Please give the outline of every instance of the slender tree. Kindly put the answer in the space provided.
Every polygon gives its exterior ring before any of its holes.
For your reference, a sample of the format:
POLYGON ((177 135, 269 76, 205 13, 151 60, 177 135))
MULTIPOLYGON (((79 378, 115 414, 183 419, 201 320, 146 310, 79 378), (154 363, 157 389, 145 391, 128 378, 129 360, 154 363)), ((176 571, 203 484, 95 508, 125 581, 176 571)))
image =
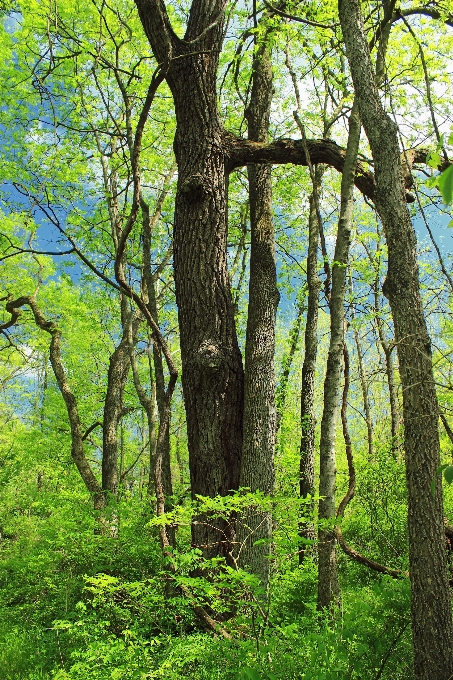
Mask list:
POLYGON ((371 148, 375 164, 376 178, 375 205, 382 222, 388 248, 388 269, 383 292, 388 297, 394 322, 403 394, 404 438, 407 477, 412 623, 415 677, 420 680, 436 677, 445 680, 453 674, 453 626, 445 556, 441 481, 436 474, 440 459, 438 425, 438 409, 432 369, 431 344, 426 328, 420 291, 416 253, 416 239, 406 206, 397 127, 382 107, 377 89, 362 21, 360 6, 358 0, 339 0, 340 20, 361 117, 371 148), (435 492, 430 491, 434 479, 435 492))
MULTIPOLYGON (((275 385, 274 366, 275 338, 275 318, 279 297, 276 282, 275 243, 272 212, 271 166, 267 164, 248 166, 251 233, 249 295, 245 356, 243 446, 240 485, 269 495, 273 493, 274 483, 274 456, 276 429, 275 385)), ((263 584, 267 586, 269 573, 272 532, 272 517, 269 513, 260 512, 252 508, 246 513, 238 533, 240 548, 240 564, 248 567, 259 576, 263 584)), ((247 113, 249 139, 258 142, 267 142, 270 111, 273 92, 271 55, 267 45, 265 41, 257 47, 253 67, 251 97, 247 113)))
POLYGON ((332 271, 332 292, 330 300, 330 339, 324 388, 324 402, 321 426, 320 457, 319 509, 318 514, 321 525, 318 534, 319 539, 318 552, 318 605, 320 609, 331 606, 338 596, 339 591, 336 561, 336 537, 332 527, 327 526, 336 515, 335 499, 336 477, 336 428, 340 407, 341 368, 344 344, 344 327, 345 319, 344 306, 346 286, 346 271, 348 262, 353 209, 353 195, 354 179, 360 136, 360 120, 357 107, 354 103, 349 122, 349 132, 345 164, 342 177, 340 215, 332 271))

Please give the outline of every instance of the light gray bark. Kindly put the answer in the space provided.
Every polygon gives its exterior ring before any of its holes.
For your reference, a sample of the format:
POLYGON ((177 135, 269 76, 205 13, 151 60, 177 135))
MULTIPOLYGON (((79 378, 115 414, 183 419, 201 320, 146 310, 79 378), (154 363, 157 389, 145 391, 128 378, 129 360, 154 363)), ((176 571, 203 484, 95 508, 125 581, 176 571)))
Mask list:
POLYGON ((375 203, 383 225, 388 248, 388 270, 383 293, 388 297, 393 316, 402 387, 407 481, 412 627, 415 677, 419 680, 448 680, 453 674, 453 626, 446 563, 441 480, 435 473, 440 461, 438 426, 438 409, 432 369, 431 345, 424 317, 419 283, 415 235, 405 203, 403 176, 400 158, 397 127, 383 109, 376 86, 362 20, 359 0, 339 0, 340 20, 361 117, 371 148, 375 165, 376 180, 375 203), (435 493, 430 492, 435 479, 435 493))
MULTIPOLYGON (((279 296, 276 283, 275 247, 272 214, 271 165, 250 165, 248 169, 249 185, 251 233, 250 274, 245 359, 243 447, 240 486, 269 495, 273 493, 274 483, 274 458, 276 423, 274 360, 275 342, 275 319, 279 296)), ((272 532, 272 518, 270 513, 253 508, 246 512, 238 526, 237 539, 239 546, 239 565, 247 568, 261 579, 262 584, 267 588, 269 573, 272 532)), ((273 92, 271 59, 268 47, 264 44, 257 47, 253 69, 253 80, 250 104, 246 112, 248 123, 249 139, 261 142, 267 141, 270 109, 273 92)))
POLYGON ((318 561, 318 609, 332 606, 337 598, 339 591, 336 560, 336 538, 333 526, 328 526, 335 516, 336 458, 335 448, 337 423, 340 402, 342 357, 344 342, 344 304, 346 285, 346 271, 349 254, 350 238, 353 208, 353 195, 354 179, 360 135, 360 121, 356 104, 354 104, 349 121, 350 127, 344 168, 342 178, 340 215, 332 271, 332 292, 330 302, 330 340, 324 389, 324 407, 321 425, 320 458, 319 510, 318 515, 321 526, 319 530, 318 561))
MULTIPOLYGON (((318 340, 317 328, 318 322, 319 297, 322 284, 318 274, 318 263, 317 256, 320 230, 315 198, 312 193, 309 204, 307 274, 308 293, 304 356, 302 371, 301 398, 301 430, 300 453, 300 478, 299 483, 300 497, 306 500, 309 496, 314 499, 315 485, 314 459, 315 453, 315 427, 316 423, 314 411, 315 381, 315 376, 318 340)), ((307 547, 306 541, 315 541, 316 535, 313 520, 304 520, 299 522, 299 534, 302 540, 299 550, 299 561, 301 565, 305 557, 310 551, 307 547)), ((307 516, 312 514, 314 510, 314 501, 302 506, 301 514, 307 516)), ((322 166, 318 166, 315 171, 315 180, 320 185, 322 174, 322 166)))

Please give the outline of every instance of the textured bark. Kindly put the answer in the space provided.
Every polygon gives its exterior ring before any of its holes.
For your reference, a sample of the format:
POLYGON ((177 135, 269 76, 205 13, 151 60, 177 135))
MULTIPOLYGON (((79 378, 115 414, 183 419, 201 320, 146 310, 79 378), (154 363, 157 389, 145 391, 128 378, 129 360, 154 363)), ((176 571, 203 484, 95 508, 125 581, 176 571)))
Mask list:
MULTIPOLYGON (((301 499, 314 498, 315 490, 314 456, 315 430, 316 422, 314 412, 315 375, 318 339, 317 333, 319 298, 322 283, 318 275, 318 265, 317 256, 319 240, 319 227, 314 195, 311 195, 309 205, 309 223, 307 265, 307 280, 308 290, 307 313, 305 331, 305 350, 302 371, 301 400, 301 431, 300 454, 300 476, 299 485, 301 499)), ((315 541, 316 535, 313 521, 304 521, 299 522, 299 534, 302 540, 299 552, 299 563, 301 564, 308 553, 306 541, 315 541)), ((302 514, 307 515, 312 514, 314 510, 314 501, 302 506, 302 514)), ((315 179, 320 185, 322 171, 319 165, 315 172, 315 179)))
POLYGON ((303 288, 298 300, 297 309, 297 314, 289 332, 289 338, 290 344, 288 352, 285 354, 281 363, 281 376, 276 391, 276 430, 279 431, 283 417, 288 391, 289 379, 294 358, 298 346, 302 322, 305 310, 306 296, 306 290, 303 288))
POLYGON ((135 320, 125 318, 121 341, 110 357, 103 417, 103 444, 102 467, 102 488, 106 495, 107 504, 110 497, 116 500, 118 488, 118 427, 124 411, 124 402, 123 398, 125 386, 130 368, 129 344, 129 326, 133 324, 134 328, 135 343, 139 321, 136 316, 135 320))
MULTIPOLYGON (((275 245, 272 210, 271 165, 250 165, 248 169, 251 231, 251 245, 248 311, 246 337, 245 361, 243 447, 240 486, 269 495, 273 493, 274 483, 274 458, 276 423, 274 360, 275 344, 275 319, 279 296, 276 281, 275 245)), ((272 533, 272 514, 249 509, 238 526, 237 540, 240 545, 239 564, 259 576, 264 587, 268 584, 272 533), (255 541, 264 541, 255 546, 255 541)), ((246 112, 249 138, 258 141, 267 141, 271 101, 273 93, 271 58, 265 43, 257 49, 253 68, 251 100, 246 112)))
POLYGON ((431 346, 425 323, 419 285, 415 234, 406 208, 396 124, 387 116, 381 104, 375 83, 358 0, 341 0, 339 4, 340 18, 360 113, 375 161, 376 180, 375 203, 383 225, 388 248, 388 269, 384 290, 392 310, 403 394, 404 435, 407 477, 412 626, 414 654, 414 668, 416 680, 447 680, 453 673, 453 627, 445 555, 441 479, 435 474, 440 461, 438 427, 438 410, 432 369, 431 346), (431 483, 436 480, 435 493, 431 493, 431 483))
MULTIPOLYGON (((268 143, 259 143, 235 137, 231 134, 224 133, 225 147, 228 152, 228 166, 231 171, 248 163, 262 163, 283 164, 290 163, 296 165, 308 166, 307 154, 305 152, 305 144, 304 140, 282 139, 268 143)), ((312 165, 325 164, 330 166, 342 173, 344 168, 346 151, 330 139, 319 139, 315 140, 305 140, 312 165)), ((407 202, 412 204, 416 199, 409 191, 413 183, 410 170, 414 162, 425 163, 429 152, 425 149, 408 150, 404 155, 405 175, 404 173, 406 191, 405 196, 407 202)), ((354 183, 364 196, 374 201, 375 187, 375 175, 359 162, 356 165, 354 183)), ((449 164, 444 161, 439 169, 445 169, 449 164)))
POLYGON ((351 224, 352 222, 354 175, 356 165, 360 134, 360 121, 355 103, 350 116, 350 127, 345 165, 342 178, 340 215, 332 271, 332 291, 330 303, 330 340, 324 389, 324 407, 321 425, 320 458, 319 510, 318 514, 321 525, 318 534, 319 539, 318 552, 318 609, 329 607, 337 600, 339 591, 336 560, 336 537, 334 531, 325 525, 335 517, 336 458, 335 451, 336 429, 339 410, 342 356, 344 343, 344 302, 346 286, 346 270, 349 254, 351 224))
MULTIPOLYGON (((167 176, 162 190, 158 198, 154 212, 150 215, 149 208, 143 200, 141 202, 143 217, 143 276, 146 288, 147 304, 150 314, 159 325, 159 316, 156 295, 156 275, 151 272, 151 256, 152 232, 160 217, 164 200, 168 192, 168 187, 174 173, 174 167, 167 176)), ((159 424, 165 420, 166 414, 166 396, 164 366, 161 348, 157 343, 153 343, 153 363, 155 382, 155 395, 159 417, 159 424)), ((162 480, 164 497, 168 500, 173 494, 170 460, 170 421, 162 441, 162 451, 158 454, 162 456, 162 480)), ((150 447, 150 485, 154 485, 154 469, 159 433, 155 441, 155 446, 152 451, 150 447)), ((170 543, 175 542, 173 533, 170 537, 170 543)), ((166 503, 165 507, 168 511, 171 507, 166 503)), ((152 374, 152 368, 150 364, 150 374, 152 374)), ((150 434, 150 445, 151 447, 151 432, 150 434)), ((150 428, 154 424, 150 422, 150 428)))
MULTIPOLYGON (((163 3, 158 0, 136 0, 140 16, 157 62, 167 64, 166 78, 173 95, 177 124, 174 147, 178 166, 178 181, 175 210, 174 235, 174 271, 179 320, 183 387, 186 411, 192 495, 215 496, 238 488, 242 448, 243 370, 237 339, 227 268, 226 250, 227 240, 226 166, 222 127, 218 115, 216 85, 218 58, 222 43, 224 0, 202 0, 192 3, 184 39, 179 39, 172 30, 163 3)), ((192 528, 193 544, 203 549, 206 556, 214 556, 228 552, 232 528, 224 521, 198 517, 192 528)))
POLYGON ((369 461, 373 461, 374 457, 373 424, 371 410, 368 395, 368 385, 366 379, 363 358, 362 349, 359 334, 356 328, 354 328, 354 338, 356 349, 359 378, 361 387, 367 431, 367 435, 368 455, 369 461))

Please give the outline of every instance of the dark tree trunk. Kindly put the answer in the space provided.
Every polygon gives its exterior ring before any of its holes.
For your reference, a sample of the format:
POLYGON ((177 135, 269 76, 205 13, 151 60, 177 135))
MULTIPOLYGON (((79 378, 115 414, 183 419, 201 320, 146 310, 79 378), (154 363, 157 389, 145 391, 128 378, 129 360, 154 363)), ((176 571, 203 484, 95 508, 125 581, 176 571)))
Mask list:
MULTIPOLYGON (((184 40, 177 38, 170 25, 163 2, 159 0, 136 0, 140 16, 157 61, 167 65, 166 78, 172 92, 176 111, 177 127, 174 146, 178 168, 174 231, 174 269, 179 321, 182 365, 182 380, 186 410, 192 495, 212 496, 228 494, 231 489, 238 489, 242 448, 243 388, 243 367, 237 340, 226 258, 227 235, 226 168, 223 140, 224 132, 218 116, 216 82, 219 53, 222 45, 224 0, 194 2, 191 8, 184 40)), ((232 531, 226 522, 198 517, 192 528, 193 544, 203 549, 207 557, 226 553, 232 531)))
MULTIPOLYGON (((247 324, 245 358, 244 413, 243 448, 240 486, 248 487, 253 492, 258 490, 268 495, 272 494, 274 486, 274 457, 276 425, 274 359, 275 343, 275 319, 279 296, 276 283, 275 245, 272 210, 271 165, 248 166, 251 228, 251 244, 249 298, 247 324)), ((259 576, 264 586, 268 584, 272 531, 272 514, 252 509, 246 512, 238 531, 238 541, 240 545, 239 564, 259 576), (258 545, 253 545, 257 541, 264 541, 258 545)), ((271 101, 273 93, 271 60, 268 48, 265 44, 258 47, 254 60, 252 92, 249 107, 246 111, 249 139, 260 142, 267 142, 271 101)))
POLYGON ((431 346, 425 323, 419 284, 415 234, 406 208, 396 124, 388 117, 381 105, 374 78, 358 0, 339 0, 340 18, 356 94, 364 127, 369 140, 375 164, 376 180, 375 203, 383 225, 388 248, 388 271, 383 291, 389 300, 394 321, 403 395, 404 436, 407 474, 412 626, 415 676, 418 680, 447 680, 453 674, 453 631, 450 596, 446 565, 441 479, 436 473, 440 458, 438 428, 438 409, 432 369, 431 346), (436 484, 434 495, 430 489, 434 479, 436 484))

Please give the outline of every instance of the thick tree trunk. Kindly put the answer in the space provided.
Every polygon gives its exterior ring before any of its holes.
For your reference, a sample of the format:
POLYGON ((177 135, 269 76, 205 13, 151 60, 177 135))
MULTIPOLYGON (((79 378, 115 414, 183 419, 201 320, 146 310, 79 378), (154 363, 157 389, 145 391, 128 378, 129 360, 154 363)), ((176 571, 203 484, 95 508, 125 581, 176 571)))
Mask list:
MULTIPOLYGON (((163 3, 159 0, 136 0, 140 16, 157 61, 167 65, 166 78, 172 92, 176 111, 177 127, 174 146, 178 169, 174 230, 174 271, 179 320, 183 387, 186 411, 192 495, 212 496, 228 494, 230 490, 238 488, 242 447, 243 386, 243 367, 237 341, 226 259, 227 233, 226 168, 222 126, 218 116, 216 82, 218 59, 222 43, 225 0, 202 0, 192 3, 184 39, 179 39, 172 30, 163 3)), ((203 549, 206 557, 227 553, 232 531, 227 522, 217 519, 198 517, 192 528, 193 544, 203 549)))
MULTIPOLYGON (((322 284, 318 274, 318 263, 317 256, 319 241, 319 227, 314 195, 311 195, 309 205, 307 272, 308 295, 306 324, 305 329, 305 350, 302 371, 301 404, 300 478, 299 483, 301 499, 314 498, 315 488, 314 453, 316 422, 314 412, 315 378, 318 338, 317 332, 318 320, 319 296, 322 284)), ((301 538, 301 545, 299 551, 299 563, 302 564, 305 556, 311 552, 308 541, 314 542, 316 538, 313 520, 306 519, 299 523, 299 534, 301 538)), ((302 515, 309 516, 314 512, 314 501, 302 506, 301 511, 302 515)), ((315 179, 320 185, 322 174, 321 166, 315 169, 315 179)))
POLYGON ((388 269, 384 290, 392 309, 402 385, 407 480, 412 622, 415 678, 446 680, 453 674, 453 631, 450 596, 446 566, 441 479, 435 473, 439 464, 438 409, 432 370, 431 345, 424 318, 419 284, 415 235, 405 203, 396 124, 387 115, 381 105, 375 83, 358 0, 339 0, 340 19, 361 116, 375 162, 376 180, 375 203, 383 225, 388 247, 388 269), (434 495, 430 489, 434 479, 436 485, 434 495))
POLYGON ((354 177, 360 136, 360 121, 356 104, 354 105, 350 117, 350 126, 346 156, 341 186, 341 200, 340 215, 332 271, 332 291, 330 303, 331 328, 329 349, 324 387, 324 407, 321 425, 320 458, 319 510, 318 515, 322 526, 319 530, 318 561, 318 609, 329 607, 336 601, 339 591, 336 560, 336 539, 334 528, 326 526, 335 516, 336 459, 335 450, 337 421, 339 412, 341 380, 341 370, 344 341, 344 302, 346 286, 346 270, 348 261, 352 218, 354 177))
MULTIPOLYGON (((249 293, 245 357, 244 413, 243 447, 240 486, 247 487, 253 492, 258 490, 268 495, 272 494, 274 486, 274 457, 276 425, 274 359, 275 343, 275 319, 279 296, 276 281, 275 247, 272 208, 271 165, 250 165, 248 169, 251 225, 251 247, 249 293)), ((246 512, 238 529, 237 541, 240 545, 239 564, 259 576, 263 585, 268 586, 272 532, 272 518, 270 514, 251 509, 246 512), (257 545, 253 545, 257 541, 263 541, 257 545)), ((268 48, 264 45, 258 47, 253 66, 253 80, 250 104, 247 113, 249 139, 260 142, 267 141, 271 102, 273 93, 271 60, 268 48)))

